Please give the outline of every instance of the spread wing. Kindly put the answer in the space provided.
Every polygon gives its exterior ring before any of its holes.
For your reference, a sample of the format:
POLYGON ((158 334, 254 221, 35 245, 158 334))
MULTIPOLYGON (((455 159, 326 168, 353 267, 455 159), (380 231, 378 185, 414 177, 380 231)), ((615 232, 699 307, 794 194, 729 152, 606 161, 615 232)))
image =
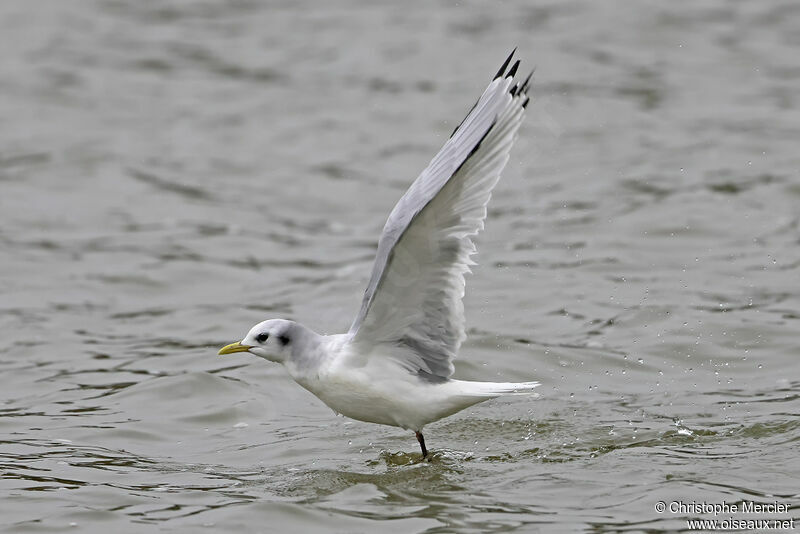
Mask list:
POLYGON ((491 193, 506 163, 529 100, 527 93, 529 77, 522 84, 515 81, 519 60, 506 73, 513 51, 473 108, 428 166, 413 183, 391 212, 379 241, 376 259, 360 310, 350 329, 351 343, 362 345, 361 349, 378 348, 382 350, 358 350, 362 354, 381 354, 395 359, 411 371, 434 380, 447 378, 453 371, 452 361, 465 337, 464 318, 462 299, 465 291, 465 275, 473 263, 469 258, 476 250, 471 238, 483 228, 491 193))

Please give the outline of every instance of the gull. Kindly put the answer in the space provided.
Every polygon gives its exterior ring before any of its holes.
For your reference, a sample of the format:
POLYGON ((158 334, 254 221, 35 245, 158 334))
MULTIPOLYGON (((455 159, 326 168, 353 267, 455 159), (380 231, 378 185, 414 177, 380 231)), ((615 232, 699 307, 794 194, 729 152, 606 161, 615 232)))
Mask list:
POLYGON ((346 334, 320 335, 300 323, 282 319, 266 320, 252 327, 242 340, 221 348, 219 355, 244 352, 284 365, 291 377, 335 412, 359 421, 399 427, 414 431, 424 459, 428 454, 422 431, 425 426, 482 401, 508 394, 526 394, 537 397, 532 391, 539 382, 516 383, 467 381, 451 378, 455 356, 466 337, 464 311, 465 275, 474 263, 469 257, 477 251, 472 238, 482 230, 491 194, 507 161, 530 99, 527 94, 531 76, 521 82, 515 79, 520 61, 508 68, 516 49, 508 57, 479 99, 424 171, 415 180, 390 213, 379 240, 375 260, 359 312, 346 334))

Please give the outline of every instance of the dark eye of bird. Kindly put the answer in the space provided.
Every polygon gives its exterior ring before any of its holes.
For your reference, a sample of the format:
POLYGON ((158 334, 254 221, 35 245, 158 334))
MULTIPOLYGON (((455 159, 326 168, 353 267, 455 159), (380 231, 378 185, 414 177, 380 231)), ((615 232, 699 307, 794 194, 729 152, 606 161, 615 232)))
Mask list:
POLYGON ((256 341, 260 343, 264 343, 269 337, 269 334, 267 333, 262 333, 258 335, 255 337, 256 341))

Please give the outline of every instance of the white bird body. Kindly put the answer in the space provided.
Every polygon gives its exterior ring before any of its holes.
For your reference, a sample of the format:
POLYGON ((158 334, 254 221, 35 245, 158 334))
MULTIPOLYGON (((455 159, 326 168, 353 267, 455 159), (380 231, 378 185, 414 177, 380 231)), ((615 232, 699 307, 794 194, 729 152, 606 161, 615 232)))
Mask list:
POLYGON ((219 353, 247 352, 284 365, 293 379, 338 413, 357 420, 415 430, 424 457, 428 454, 421 431, 426 424, 453 414, 476 403, 505 394, 532 394, 538 382, 506 383, 462 381, 449 378, 454 369, 452 362, 466 336, 462 299, 465 291, 465 280, 475 248, 471 238, 483 230, 487 204, 504 168, 528 103, 528 81, 514 82, 519 60, 506 72, 513 51, 465 119, 392 210, 380 237, 375 261, 359 312, 347 334, 322 336, 300 324, 280 319, 267 320, 254 326, 242 341, 224 347, 219 353))
POLYGON ((408 372, 391 358, 384 355, 359 354, 347 335, 320 336, 319 351, 324 355, 324 363, 313 370, 287 361, 285 366, 294 380, 321 400, 336 413, 360 421, 399 427, 419 431, 426 425, 455 413, 475 404, 504 394, 527 393, 539 383, 503 383, 466 381, 450 379, 438 382, 425 381, 408 372), (353 365, 361 361, 364 365, 353 365))

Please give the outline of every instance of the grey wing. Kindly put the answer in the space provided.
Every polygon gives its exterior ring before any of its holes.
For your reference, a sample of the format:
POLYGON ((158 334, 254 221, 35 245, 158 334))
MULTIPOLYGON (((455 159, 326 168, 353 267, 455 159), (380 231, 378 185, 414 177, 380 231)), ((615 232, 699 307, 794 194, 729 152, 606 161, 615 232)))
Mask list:
POLYGON ((379 241, 377 255, 360 310, 350 329, 351 343, 370 346, 384 345, 380 351, 358 350, 360 354, 379 353, 395 358, 410 371, 444 379, 453 373, 452 360, 466 336, 462 300, 465 289, 465 275, 473 263, 469 258, 476 250, 471 238, 482 230, 491 193, 506 163, 529 100, 527 93, 529 78, 520 84, 514 80, 519 61, 506 73, 513 51, 474 107, 427 167, 413 183, 391 212, 379 241))

